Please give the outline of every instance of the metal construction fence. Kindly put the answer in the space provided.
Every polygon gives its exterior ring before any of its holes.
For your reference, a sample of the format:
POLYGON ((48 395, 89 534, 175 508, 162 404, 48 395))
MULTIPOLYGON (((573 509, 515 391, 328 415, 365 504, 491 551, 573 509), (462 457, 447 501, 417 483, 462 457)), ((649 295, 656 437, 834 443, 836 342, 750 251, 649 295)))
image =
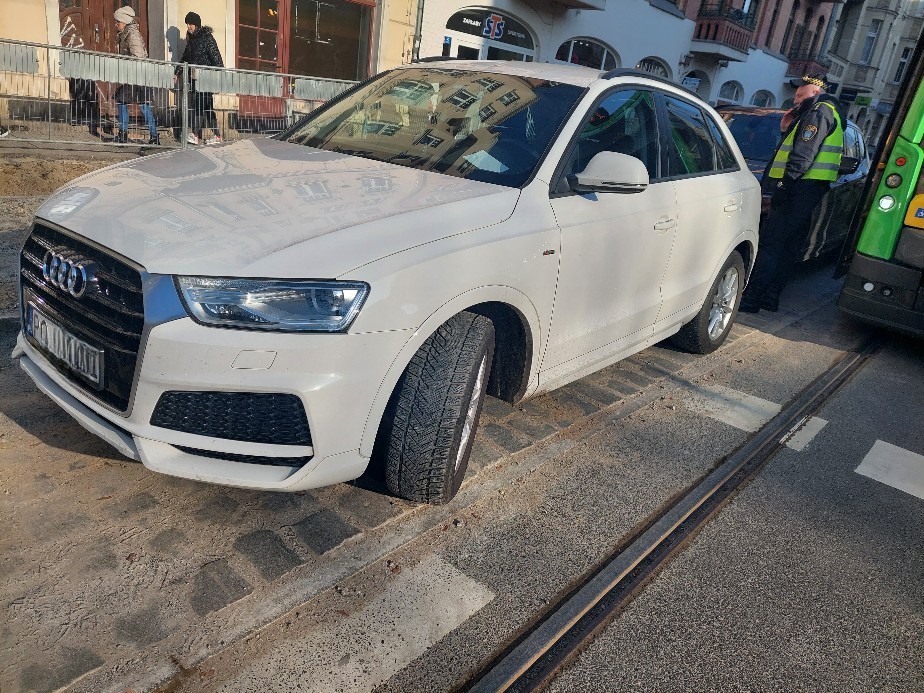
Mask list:
POLYGON ((146 145, 182 148, 280 132, 316 107, 352 86, 356 82, 285 74, 197 66, 8 40, 0 40, 0 126, 8 131, 7 139, 60 143, 111 143, 115 145, 146 145))

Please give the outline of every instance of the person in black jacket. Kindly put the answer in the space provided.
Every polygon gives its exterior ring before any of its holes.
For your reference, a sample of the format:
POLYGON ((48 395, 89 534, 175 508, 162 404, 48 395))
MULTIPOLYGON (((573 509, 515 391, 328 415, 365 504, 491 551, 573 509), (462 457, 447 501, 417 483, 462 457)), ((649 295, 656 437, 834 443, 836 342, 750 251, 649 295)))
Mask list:
POLYGON ((796 90, 793 108, 784 114, 780 124, 782 138, 762 180, 762 186, 772 194, 770 209, 760 228, 760 239, 756 262, 741 300, 739 310, 753 314, 762 310, 778 311, 780 295, 810 228, 812 214, 838 176, 839 163, 842 157, 843 133, 847 122, 837 100, 825 93, 826 74, 819 72, 805 75, 792 83, 796 90))
MULTIPOLYGON (((189 12, 184 19, 187 26, 186 44, 180 62, 195 65, 214 67, 223 67, 223 61, 211 27, 202 25, 201 17, 197 13, 189 12)), ((218 129, 213 103, 213 94, 209 92, 197 91, 195 71, 192 67, 189 72, 191 80, 189 98, 191 113, 190 124, 191 128, 188 141, 193 144, 200 144, 202 140, 203 126, 212 128, 214 134, 206 143, 220 143, 221 139, 218 129)))

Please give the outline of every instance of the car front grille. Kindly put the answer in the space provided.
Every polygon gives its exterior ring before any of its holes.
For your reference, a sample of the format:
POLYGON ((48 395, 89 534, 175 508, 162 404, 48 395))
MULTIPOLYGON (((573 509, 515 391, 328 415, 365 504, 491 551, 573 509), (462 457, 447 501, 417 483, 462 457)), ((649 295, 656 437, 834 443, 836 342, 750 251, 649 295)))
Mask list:
MULTIPOLYGON (((52 354, 42 351, 56 369, 84 391, 123 414, 128 409, 144 323, 144 310, 141 277, 139 271, 109 252, 50 227, 36 223, 21 252, 20 267, 22 318, 25 325, 27 307, 30 302, 60 326, 80 339, 103 351, 102 387, 98 388, 52 354), (45 256, 49 251, 83 258, 95 265, 95 279, 79 299, 43 278, 42 268, 45 256)), ((42 348, 36 341, 28 337, 37 348, 42 348)))
POLYGON ((311 446, 311 439, 305 410, 300 399, 294 394, 202 391, 167 391, 160 396, 151 418, 151 425, 187 433, 232 440, 277 445, 311 446))

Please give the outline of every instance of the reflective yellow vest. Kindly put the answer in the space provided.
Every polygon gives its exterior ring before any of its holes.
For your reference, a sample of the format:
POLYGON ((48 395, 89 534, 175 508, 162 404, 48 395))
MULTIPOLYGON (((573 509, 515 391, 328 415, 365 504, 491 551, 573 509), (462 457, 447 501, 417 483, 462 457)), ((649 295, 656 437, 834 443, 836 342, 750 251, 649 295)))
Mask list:
MULTIPOLYGON (((823 141, 814 161, 811 166, 801 178, 805 180, 836 181, 843 151, 844 131, 840 116, 836 108, 830 103, 822 101, 817 106, 825 106, 831 109, 834 116, 836 125, 832 132, 823 141)), ((770 178, 779 179, 783 178, 796 134, 800 127, 793 127, 780 146, 777 151, 768 174, 770 178)))

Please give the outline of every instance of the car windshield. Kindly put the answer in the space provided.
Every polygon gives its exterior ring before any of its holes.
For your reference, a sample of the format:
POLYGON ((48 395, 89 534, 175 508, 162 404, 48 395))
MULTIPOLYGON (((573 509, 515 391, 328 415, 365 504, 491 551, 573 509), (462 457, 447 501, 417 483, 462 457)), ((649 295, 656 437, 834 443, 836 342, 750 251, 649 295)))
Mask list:
POLYGON ((420 67, 389 71, 310 116, 285 138, 290 142, 443 174, 514 187, 522 186, 529 179, 561 125, 583 93, 583 87, 539 79, 490 72, 420 67))
POLYGON ((780 129, 781 113, 748 114, 729 112, 720 112, 736 141, 745 159, 764 161, 769 161, 772 157, 782 135, 780 129))

